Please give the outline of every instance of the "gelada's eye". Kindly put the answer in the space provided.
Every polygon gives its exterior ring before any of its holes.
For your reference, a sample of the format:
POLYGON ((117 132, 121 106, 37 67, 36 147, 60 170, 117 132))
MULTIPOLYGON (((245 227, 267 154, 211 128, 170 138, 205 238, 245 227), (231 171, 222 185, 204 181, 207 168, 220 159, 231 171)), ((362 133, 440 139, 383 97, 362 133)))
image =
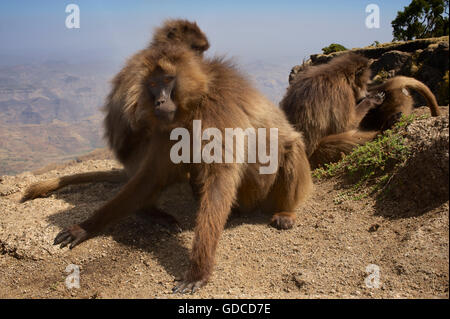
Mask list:
POLYGON ((156 82, 151 82, 149 83, 150 87, 156 87, 156 82))
POLYGON ((167 84, 173 81, 174 79, 174 77, 172 76, 168 76, 164 77, 164 80, 163 80, 165 84, 167 84))

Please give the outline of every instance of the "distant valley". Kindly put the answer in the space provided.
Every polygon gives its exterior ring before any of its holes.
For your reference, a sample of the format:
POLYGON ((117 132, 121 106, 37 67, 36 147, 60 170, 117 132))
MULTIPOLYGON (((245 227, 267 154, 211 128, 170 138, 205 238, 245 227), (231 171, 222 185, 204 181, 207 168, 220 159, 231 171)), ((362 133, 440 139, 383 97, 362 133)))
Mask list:
MULTIPOLYGON (((44 63, 24 64, 0 67, 0 175, 12 175, 25 171, 38 169, 47 164, 69 160, 80 155, 105 146, 102 136, 102 124, 103 114, 99 111, 110 88, 110 80, 119 69, 116 63, 87 63, 75 65, 60 61, 48 61, 44 63)), ((279 102, 287 86, 290 67, 296 63, 291 59, 282 59, 279 63, 258 61, 238 61, 242 71, 249 75, 256 87, 275 103, 279 102)))
POLYGON ((50 162, 61 161, 103 146, 101 123, 102 116, 100 108, 109 89, 109 78, 113 73, 108 67, 97 65, 73 65, 58 61, 52 61, 40 64, 26 64, 0 68, 0 175, 16 174, 26 170, 32 170, 50 162))

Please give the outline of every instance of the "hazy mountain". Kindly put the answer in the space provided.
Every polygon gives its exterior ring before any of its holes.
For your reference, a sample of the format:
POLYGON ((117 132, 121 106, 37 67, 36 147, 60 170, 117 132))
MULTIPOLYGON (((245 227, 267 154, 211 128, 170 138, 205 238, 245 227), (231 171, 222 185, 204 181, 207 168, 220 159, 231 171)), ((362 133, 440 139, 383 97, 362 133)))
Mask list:
POLYGON ((278 105, 284 94, 288 86, 288 78, 292 66, 299 63, 300 59, 293 57, 284 57, 270 60, 270 61, 257 60, 249 61, 243 60, 241 64, 242 66, 242 70, 248 74, 253 81, 254 85, 273 102, 278 105))
POLYGON ((48 61, 44 63, 24 64, 0 68, 0 175, 11 174, 40 167, 44 164, 54 161, 59 161, 103 146, 101 122, 102 118, 100 108, 109 89, 109 80, 113 74, 113 68, 99 64, 72 65, 62 61, 48 61))
MULTIPOLYGON (((105 145, 102 139, 102 114, 100 109, 110 88, 109 81, 119 69, 120 63, 96 62, 73 64, 57 60, 0 67, 0 175, 16 174, 25 170, 37 169, 48 163, 69 159, 105 145)), ((280 61, 241 61, 237 58, 237 63, 243 72, 248 74, 258 88, 275 103, 279 102, 287 86, 290 68, 298 61, 291 59, 280 59, 280 61)))
POLYGON ((24 64, 0 69, 0 122, 4 124, 49 124, 55 119, 71 123, 93 115, 97 113, 109 88, 108 79, 113 72, 103 70, 91 69, 84 66, 75 66, 59 61, 50 61, 43 64, 24 64))

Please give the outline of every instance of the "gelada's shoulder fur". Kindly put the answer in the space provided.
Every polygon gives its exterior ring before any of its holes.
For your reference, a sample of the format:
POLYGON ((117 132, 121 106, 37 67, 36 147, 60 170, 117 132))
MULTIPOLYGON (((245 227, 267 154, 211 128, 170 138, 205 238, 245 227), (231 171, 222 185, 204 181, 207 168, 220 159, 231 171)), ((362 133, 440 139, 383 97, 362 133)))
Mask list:
POLYGON ((327 63, 308 67, 302 72, 297 75, 295 79, 296 81, 300 78, 315 78, 323 76, 330 77, 339 77, 350 76, 366 69, 370 65, 370 60, 360 55, 356 54, 352 52, 348 52, 334 58, 327 63))

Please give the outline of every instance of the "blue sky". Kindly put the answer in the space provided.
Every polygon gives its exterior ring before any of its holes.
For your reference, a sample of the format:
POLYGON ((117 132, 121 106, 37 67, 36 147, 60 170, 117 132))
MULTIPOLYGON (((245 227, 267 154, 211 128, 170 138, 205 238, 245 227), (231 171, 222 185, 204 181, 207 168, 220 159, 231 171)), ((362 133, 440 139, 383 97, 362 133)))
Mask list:
POLYGON ((70 60, 97 59, 107 56, 112 59, 121 60, 146 45, 151 37, 152 29, 161 23, 165 18, 178 17, 196 20, 209 37, 212 45, 210 52, 240 57, 248 60, 296 57, 300 60, 312 53, 319 53, 323 47, 333 42, 340 43, 349 48, 365 46, 376 40, 383 42, 392 40, 392 29, 390 23, 395 17, 397 12, 410 3, 410 0, 383 1, 330 0, 302 1, 279 0, 275 1, 236 1, 192 0, 188 1, 168 0, 163 1, 143 0, 114 1, 92 0, 53 1, 49 0, 0 1, 0 55, 26 57, 33 56, 44 59, 66 59, 70 60), (66 15, 65 8, 70 2, 80 6, 81 22, 81 29, 66 29, 65 24, 66 15), (366 29, 365 24, 365 7, 371 3, 377 4, 380 8, 380 29, 366 29))

